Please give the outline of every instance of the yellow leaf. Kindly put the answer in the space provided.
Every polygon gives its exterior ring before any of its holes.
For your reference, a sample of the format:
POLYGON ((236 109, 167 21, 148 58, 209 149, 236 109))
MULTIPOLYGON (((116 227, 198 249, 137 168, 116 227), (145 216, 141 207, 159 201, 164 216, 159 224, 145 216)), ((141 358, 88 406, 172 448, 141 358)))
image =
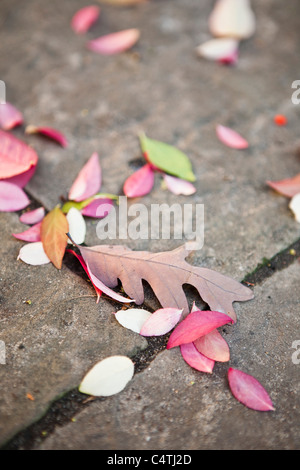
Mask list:
POLYGON ((61 210, 59 206, 56 207, 46 215, 42 222, 41 229, 41 238, 43 245, 44 250, 48 257, 57 269, 61 269, 62 265, 62 261, 65 251, 67 244, 67 234, 69 229, 68 224, 66 217, 61 210))

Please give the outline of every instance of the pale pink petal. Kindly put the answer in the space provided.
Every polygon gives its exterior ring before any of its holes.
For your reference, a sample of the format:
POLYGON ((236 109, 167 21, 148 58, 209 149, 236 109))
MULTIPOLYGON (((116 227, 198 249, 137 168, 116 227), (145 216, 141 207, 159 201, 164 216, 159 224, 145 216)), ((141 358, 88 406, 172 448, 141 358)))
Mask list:
POLYGON ((82 215, 84 216, 101 219, 107 216, 111 210, 113 206, 113 200, 112 200, 108 198, 96 198, 87 206, 81 210, 82 215))
POLYGON ((25 133, 28 134, 40 134, 57 142, 64 148, 68 146, 68 143, 66 138, 65 135, 56 129, 48 127, 39 127, 31 125, 30 125, 26 127, 25 133))
POLYGON ((197 191, 194 185, 188 181, 178 178, 164 173, 163 178, 168 190, 170 190, 173 194, 178 195, 183 195, 188 196, 193 194, 197 191))
POLYGON ((241 371, 236 369, 230 368, 228 372, 228 378, 229 384, 231 391, 235 398, 249 408, 259 411, 269 411, 274 410, 272 402, 267 392, 261 384, 253 377, 241 371))
POLYGON ((175 328, 170 337, 166 348, 169 349, 177 346, 195 341, 198 338, 207 334, 211 331, 219 327, 229 323, 233 323, 233 320, 228 315, 215 311, 193 311, 175 328))
POLYGON ((216 132, 218 137, 220 141, 229 147, 236 149, 245 149, 249 147, 249 145, 247 141, 239 134, 235 131, 227 127, 220 125, 219 124, 216 128, 216 132))
POLYGON ((280 181, 273 182, 271 181, 267 181, 267 184, 273 189, 283 195, 291 198, 297 194, 300 193, 300 173, 295 176, 295 177, 284 179, 280 181))
POLYGON ((128 197, 132 198, 146 196, 152 189, 154 184, 155 176, 154 172, 150 164, 146 164, 141 168, 131 175, 126 181, 123 188, 124 194, 128 197))
POLYGON ((122 326, 135 332, 140 334, 141 329, 144 324, 152 315, 151 313, 143 309, 130 308, 126 310, 121 310, 115 313, 115 316, 117 320, 122 326))
POLYGON ((92 5, 83 8, 76 12, 72 19, 71 24, 72 29, 78 34, 83 34, 87 32, 91 27, 91 26, 95 24, 99 17, 100 13, 100 7, 92 5))
POLYGON ((40 207, 36 209, 28 212, 23 213, 20 217, 20 222, 21 222, 28 225, 32 225, 41 222, 45 215, 45 209, 42 207, 40 207))
POLYGON ((86 235, 86 223, 84 219, 84 218, 79 210, 73 207, 68 211, 68 212, 66 217, 69 225, 69 234, 73 241, 68 240, 68 243, 73 243, 73 242, 77 245, 84 243, 86 235))
POLYGON ((3 179, 2 181, 5 181, 16 185, 20 187, 20 188, 24 188, 33 176, 36 170, 36 165, 23 173, 17 175, 10 178, 3 179))
POLYGON ((70 249, 67 249, 66 251, 72 254, 78 259, 80 263, 87 275, 90 279, 97 294, 97 303, 98 303, 102 294, 102 290, 99 289, 92 281, 90 277, 89 270, 88 272, 87 266, 82 256, 74 251, 70 249))
POLYGON ((199 371, 207 373, 212 373, 215 362, 212 360, 206 357, 197 350, 193 343, 188 343, 180 346, 180 350, 183 358, 187 364, 188 364, 193 368, 199 371))
POLYGON ((198 351, 207 357, 215 361, 222 362, 228 362, 230 358, 230 353, 228 345, 226 341, 216 329, 206 335, 196 339, 194 342, 194 344, 198 351))
POLYGON ((72 186, 69 192, 69 199, 79 202, 89 198, 95 195, 99 190, 101 186, 102 178, 102 174, 98 155, 95 151, 92 155, 88 161, 79 173, 72 186))
POLYGON ((45 253, 42 242, 36 242, 34 243, 30 243, 26 245, 25 245, 21 248, 17 259, 21 260, 27 264, 38 266, 38 265, 42 265, 50 263, 49 259, 45 253))
POLYGON ((212 34, 217 37, 227 37, 241 39, 247 39, 254 34, 256 27, 256 22, 254 14, 251 8, 250 1, 248 0, 217 0, 217 1, 209 19, 209 27, 212 34))
POLYGON ((40 231, 41 233, 41 222, 40 222, 35 225, 34 225, 27 230, 23 232, 19 233, 13 233, 12 235, 16 238, 23 241, 30 242, 40 242, 41 240, 40 231))
POLYGON ((150 318, 146 321, 141 330, 140 333, 143 336, 159 336, 164 335, 173 329, 181 319, 183 310, 172 308, 163 308, 165 309, 160 309, 153 313, 150 318))
POLYGON ((295 217, 296 221, 300 223, 300 193, 299 193, 292 198, 289 204, 289 207, 293 213, 295 217))
POLYGON ((10 133, 0 130, 0 179, 7 179, 24 173, 37 165, 38 160, 38 156, 33 149, 10 133))
POLYGON ((10 130, 17 126, 21 125, 23 122, 23 116, 21 112, 11 104, 7 102, 8 103, 0 104, 0 127, 4 130, 10 130))
POLYGON ((230 57, 232 57, 237 54, 239 43, 237 40, 230 38, 218 38, 216 39, 212 39, 200 45, 196 49, 197 53, 201 56, 207 59, 212 60, 225 60, 230 57))
POLYGON ((4 181, 0 181, 0 212, 14 212, 23 209, 28 206, 30 202, 27 196, 22 189, 15 185, 11 183, 4 181))
POLYGON ((140 38, 140 31, 137 29, 128 29, 120 32, 112 33, 90 41, 87 44, 87 48, 90 50, 103 55, 111 55, 120 53, 125 51, 133 47, 140 38))

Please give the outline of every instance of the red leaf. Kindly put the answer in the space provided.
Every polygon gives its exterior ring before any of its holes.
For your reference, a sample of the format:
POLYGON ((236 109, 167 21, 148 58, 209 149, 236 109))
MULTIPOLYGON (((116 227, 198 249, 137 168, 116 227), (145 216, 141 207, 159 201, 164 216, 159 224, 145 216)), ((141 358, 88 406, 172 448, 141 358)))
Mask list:
POLYGON ((268 394, 262 385, 253 377, 241 371, 236 369, 230 368, 228 372, 228 378, 229 384, 231 391, 235 398, 249 408, 259 411, 267 411, 274 410, 272 402, 268 394))
POLYGON ((230 358, 230 353, 228 345, 225 339, 220 334, 216 328, 206 335, 196 339, 194 342, 194 344, 198 351, 207 357, 213 360, 220 362, 228 362, 230 358))
POLYGON ((11 134, 0 130, 0 179, 6 179, 14 176, 19 175, 36 166, 38 161, 38 156, 34 150, 23 142, 15 137, 11 134))
POLYGON ((218 125, 216 129, 217 135, 220 141, 229 147, 236 149, 245 149, 249 147, 249 145, 247 141, 239 134, 235 131, 227 127, 220 125, 218 125))
POLYGON ((100 13, 100 7, 92 5, 90 6, 84 7, 77 11, 73 17, 71 22, 71 26, 74 32, 78 34, 83 34, 87 32, 91 27, 98 20, 100 13))
POLYGON ((141 168, 131 175, 126 181, 123 188, 124 193, 126 196, 131 198, 144 196, 148 194, 152 190, 154 183, 155 175, 153 170, 150 164, 146 164, 141 168))
POLYGON ((169 349, 177 346, 195 341, 198 338, 207 334, 213 330, 228 323, 233 323, 233 320, 228 315, 215 311, 194 311, 189 314, 174 330, 170 337, 166 348, 169 349))
POLYGON ((22 124, 23 122, 23 117, 20 111, 11 104, 7 102, 8 103, 2 104, 0 104, 0 127, 4 130, 10 130, 17 126, 22 124))
POLYGON ((41 222, 45 215, 45 209, 42 207, 41 207, 34 210, 27 212, 23 213, 20 217, 20 222, 21 222, 28 225, 32 225, 41 222))
MULTIPOLYGON (((78 254, 73 250, 69 249, 66 250, 66 251, 72 254, 78 259, 81 264, 82 267, 90 279, 89 272, 82 256, 78 254)), ((102 291, 92 283, 94 288, 95 288, 97 295, 97 303, 98 303, 102 294, 102 291)))
POLYGON ((41 222, 34 225, 27 230, 23 232, 15 234, 15 233, 12 234, 14 237, 20 240, 30 242, 40 242, 41 240, 40 231, 41 233, 41 222))
POLYGON ((149 319, 145 322, 140 332, 141 336, 159 336, 164 335, 173 329, 178 322, 179 322, 182 315, 183 310, 172 308, 163 308, 165 309, 160 309, 153 313, 149 319))
POLYGON ((28 206, 30 202, 27 196, 22 189, 15 185, 11 183, 4 181, 0 181, 0 211, 5 212, 14 212, 23 209, 28 206))
POLYGON ((102 174, 98 155, 95 151, 92 155, 88 161, 79 173, 72 186, 69 192, 69 199, 79 202, 83 201, 88 198, 95 195, 99 190, 101 186, 101 182, 102 174))
POLYGON ((87 48, 97 53, 104 55, 111 55, 120 53, 125 51, 129 49, 139 40, 140 36, 140 31, 137 29, 130 29, 106 35, 90 41, 87 44, 87 48))
POLYGON ((26 131, 25 129, 26 134, 40 134, 51 139, 56 141, 57 142, 63 147, 67 147, 68 143, 66 138, 62 133, 55 129, 48 127, 39 127, 31 125, 26 127, 26 131))
POLYGON ((180 350, 183 358, 191 367, 199 371, 207 373, 212 373, 213 368, 215 363, 216 362, 206 357, 198 351, 194 344, 195 343, 189 343, 180 345, 180 350))
POLYGON ((273 189, 279 193, 287 197, 291 198, 297 194, 300 193, 300 173, 295 176, 295 177, 284 179, 280 181, 272 182, 267 180, 267 184, 273 189))

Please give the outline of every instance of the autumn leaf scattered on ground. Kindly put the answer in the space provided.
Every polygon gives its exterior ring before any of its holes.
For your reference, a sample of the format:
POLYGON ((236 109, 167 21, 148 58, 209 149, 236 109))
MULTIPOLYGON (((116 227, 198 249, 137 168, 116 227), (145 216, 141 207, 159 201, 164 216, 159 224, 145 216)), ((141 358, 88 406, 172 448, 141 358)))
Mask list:
POLYGON ((59 206, 56 207, 46 215, 42 222, 41 231, 41 238, 43 245, 44 250, 46 254, 51 261, 57 269, 61 269, 62 265, 62 261, 65 251, 67 244, 68 239, 67 235, 69 228, 68 222, 66 217, 61 210, 59 206))

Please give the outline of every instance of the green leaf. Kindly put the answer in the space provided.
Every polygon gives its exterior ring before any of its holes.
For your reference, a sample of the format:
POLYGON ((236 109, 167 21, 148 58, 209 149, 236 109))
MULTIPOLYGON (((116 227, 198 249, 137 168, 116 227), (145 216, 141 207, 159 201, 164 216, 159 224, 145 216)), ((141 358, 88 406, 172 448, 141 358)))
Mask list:
POLYGON ((168 144, 148 138, 143 133, 140 138, 141 147, 145 157, 149 162, 159 169, 165 172, 178 177, 182 179, 194 182, 196 178, 193 172, 191 163, 186 154, 174 147, 168 144))
POLYGON ((63 205, 62 210, 66 215, 71 208, 75 208, 80 211, 81 210, 87 206, 93 201, 96 199, 105 198, 111 199, 117 201, 119 197, 117 195, 106 193, 98 193, 98 194, 83 201, 79 202, 72 201, 68 201, 63 205))

